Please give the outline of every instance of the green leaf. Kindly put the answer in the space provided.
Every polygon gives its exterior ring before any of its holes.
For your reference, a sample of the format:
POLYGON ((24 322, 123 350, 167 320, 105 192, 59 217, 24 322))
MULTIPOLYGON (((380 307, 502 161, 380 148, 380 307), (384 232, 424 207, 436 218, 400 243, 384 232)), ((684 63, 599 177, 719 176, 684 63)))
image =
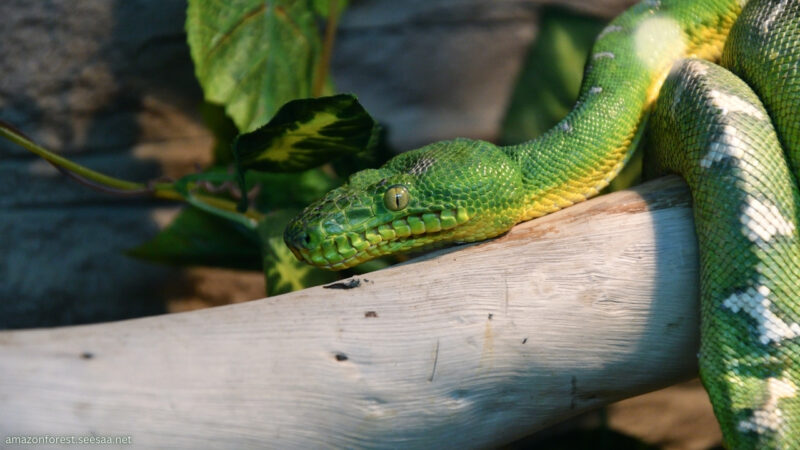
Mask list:
POLYGON ((285 244, 283 240, 283 232, 290 219, 296 215, 297 210, 281 210, 269 215, 259 225, 259 233, 262 247, 263 269, 266 280, 267 295, 269 296, 281 294, 308 287, 332 282, 338 279, 337 273, 316 268, 299 261, 285 244))
POLYGON ((251 131, 268 120, 281 105, 292 99, 309 97, 321 49, 320 38, 312 0, 237 0, 223 1, 189 0, 186 23, 187 37, 197 77, 208 101, 224 105, 226 110, 241 132, 251 131))
POLYGON ((267 124, 252 132, 239 135, 234 142, 233 149, 239 172, 251 169, 272 172, 299 171, 308 169, 322 164, 344 155, 354 154, 371 149, 377 141, 379 134, 377 125, 353 95, 342 94, 328 97, 294 100, 285 104, 267 124))
POLYGON ((542 12, 539 34, 528 55, 517 81, 501 130, 501 141, 505 144, 515 144, 537 137, 553 126, 568 113, 576 101, 583 74, 584 65, 594 40, 606 22, 597 19, 578 15, 561 10, 548 8, 542 12))
POLYGON ((190 206, 180 212, 173 222, 152 239, 134 248, 127 251, 129 255, 150 261, 185 266, 209 266, 239 269, 257 270, 261 269, 261 261, 258 235, 227 220, 190 206))

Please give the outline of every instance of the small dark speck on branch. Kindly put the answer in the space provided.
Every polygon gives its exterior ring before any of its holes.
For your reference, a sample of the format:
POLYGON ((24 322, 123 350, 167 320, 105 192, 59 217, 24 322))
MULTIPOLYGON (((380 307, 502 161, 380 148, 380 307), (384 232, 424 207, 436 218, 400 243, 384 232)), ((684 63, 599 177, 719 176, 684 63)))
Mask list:
POLYGON ((348 356, 342 353, 336 353, 335 355, 335 359, 340 362, 342 361, 346 361, 348 360, 348 356))
POLYGON ((330 289, 351 289, 359 287, 361 284, 360 280, 356 278, 353 278, 346 281, 338 282, 323 286, 323 288, 330 289))

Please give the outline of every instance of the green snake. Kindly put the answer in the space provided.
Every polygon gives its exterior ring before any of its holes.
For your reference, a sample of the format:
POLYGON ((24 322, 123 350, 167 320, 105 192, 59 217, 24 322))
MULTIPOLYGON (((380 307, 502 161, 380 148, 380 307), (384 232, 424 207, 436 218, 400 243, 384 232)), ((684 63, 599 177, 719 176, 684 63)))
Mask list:
POLYGON ((297 257, 315 266, 338 270, 384 255, 445 244, 483 240, 502 234, 516 224, 566 207, 599 193, 622 168, 639 139, 644 136, 654 173, 678 172, 691 187, 700 253, 701 342, 699 354, 700 372, 728 446, 735 449, 800 448, 800 254, 800 195, 795 181, 800 172, 800 0, 644 0, 618 17, 599 34, 587 62, 579 99, 570 113, 555 127, 535 140, 503 148, 486 142, 464 139, 438 142, 395 157, 380 168, 361 171, 303 211, 287 228, 284 239, 297 257))

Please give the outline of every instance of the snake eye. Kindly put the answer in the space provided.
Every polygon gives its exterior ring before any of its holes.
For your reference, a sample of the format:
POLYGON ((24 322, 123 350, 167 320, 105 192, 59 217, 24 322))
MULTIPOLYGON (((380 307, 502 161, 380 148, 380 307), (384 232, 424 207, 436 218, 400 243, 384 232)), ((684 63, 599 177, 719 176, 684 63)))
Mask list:
POLYGON ((406 187, 402 185, 393 185, 388 188, 384 195, 384 203, 387 208, 392 211, 399 211, 404 209, 408 205, 410 197, 409 193, 406 187))

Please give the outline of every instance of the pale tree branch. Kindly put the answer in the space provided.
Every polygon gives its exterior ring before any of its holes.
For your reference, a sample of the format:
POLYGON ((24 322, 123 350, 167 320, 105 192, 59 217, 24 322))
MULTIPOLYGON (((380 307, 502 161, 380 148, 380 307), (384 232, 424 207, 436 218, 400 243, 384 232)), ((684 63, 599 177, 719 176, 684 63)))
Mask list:
POLYGON ((422 259, 359 277, 359 286, 348 289, 312 288, 274 298, 192 312, 87 326, 0 332, 0 436, 27 434, 70 434, 131 435, 136 445, 174 448, 266 446, 279 448, 342 447, 480 447, 506 442, 583 411, 690 378, 696 373, 695 355, 698 341, 697 253, 687 189, 674 177, 596 199, 518 226, 499 239, 433 254, 422 259))

